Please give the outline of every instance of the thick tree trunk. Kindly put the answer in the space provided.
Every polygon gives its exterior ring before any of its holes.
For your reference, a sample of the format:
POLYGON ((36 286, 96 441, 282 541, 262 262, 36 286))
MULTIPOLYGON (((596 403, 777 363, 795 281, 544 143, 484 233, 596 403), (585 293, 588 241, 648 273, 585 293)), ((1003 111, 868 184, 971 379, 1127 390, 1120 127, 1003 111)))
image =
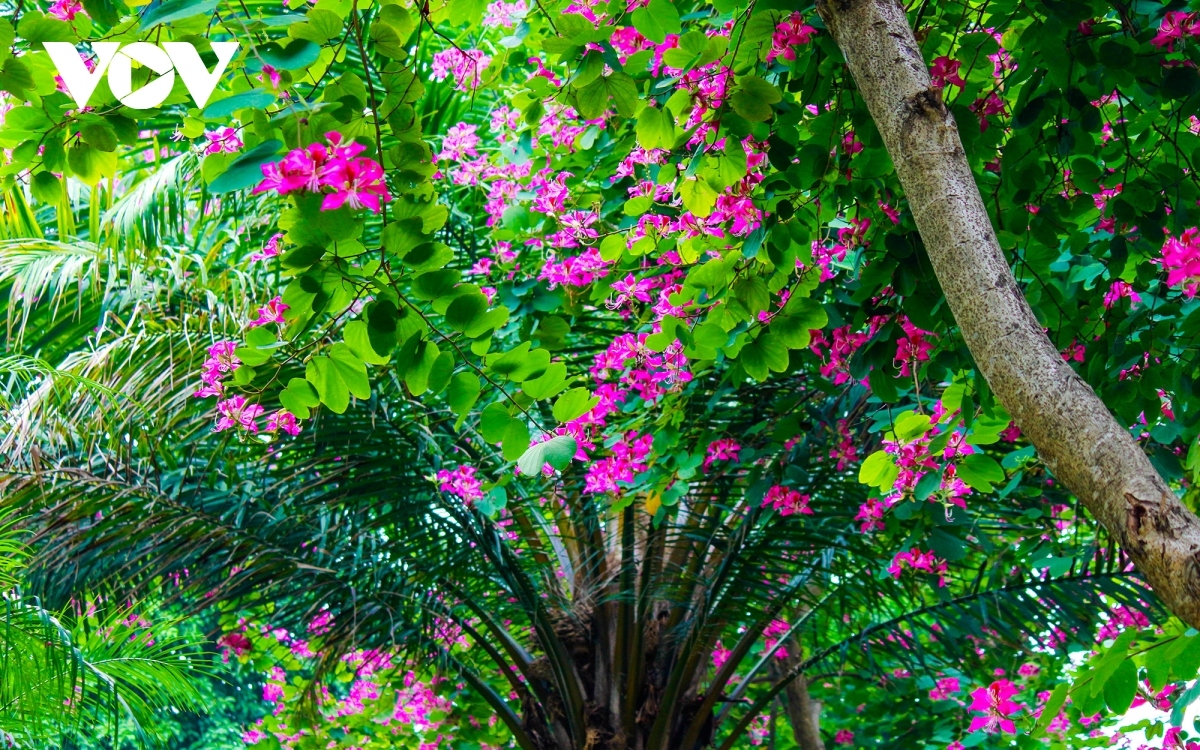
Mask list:
POLYGON ((1192 626, 1200 627, 1200 520, 1179 501, 1126 430, 1119 425, 1093 391, 1064 361, 1043 331, 1019 289, 1000 248, 972 174, 953 119, 932 81, 901 4, 893 0, 818 0, 818 10, 846 58, 850 70, 891 155, 932 264, 967 345, 989 385, 1054 474, 1116 538, 1169 609, 1192 626))

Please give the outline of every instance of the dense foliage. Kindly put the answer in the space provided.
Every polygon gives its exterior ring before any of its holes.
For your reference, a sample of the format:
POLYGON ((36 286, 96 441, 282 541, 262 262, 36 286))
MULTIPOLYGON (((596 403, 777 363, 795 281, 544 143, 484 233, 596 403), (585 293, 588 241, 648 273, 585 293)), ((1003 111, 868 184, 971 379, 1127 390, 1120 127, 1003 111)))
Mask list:
MULTIPOLYGON (((637 748, 882 746, 1107 747, 1135 703, 1146 747, 1185 747, 1184 707, 1199 695, 1200 636, 1163 612, 1118 548, 1058 485, 988 389, 961 341, 876 128, 812 5, 765 0, 581 2, 269 2, 60 0, 0 4, 1 292, 4 302, 3 503, 22 512, 35 558, 21 588, 60 608, 97 586, 218 621, 209 648, 263 675, 267 715, 243 729, 251 747, 637 748), (131 110, 102 79, 85 107, 66 88, 42 43, 76 43, 85 65, 97 65, 96 41, 194 44, 211 70, 214 41, 242 45, 213 96, 200 108, 182 75, 159 109, 131 110)), ((1183 3, 987 0, 914 4, 909 15, 1024 293, 1056 343, 1194 509, 1193 472, 1199 468, 1195 341, 1200 321, 1200 230, 1196 230, 1200 17, 1183 3)))

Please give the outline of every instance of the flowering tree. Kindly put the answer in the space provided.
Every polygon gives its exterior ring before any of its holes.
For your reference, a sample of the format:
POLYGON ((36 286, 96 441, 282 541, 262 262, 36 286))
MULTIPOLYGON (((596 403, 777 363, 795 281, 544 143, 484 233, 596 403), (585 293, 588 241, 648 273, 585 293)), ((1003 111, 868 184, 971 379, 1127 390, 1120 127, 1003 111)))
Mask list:
POLYGON ((770 2, 626 3, 158 2, 136 9, 101 1, 14 6, 0 69, 6 112, 2 266, 10 349, 48 361, 61 374, 12 384, 2 445, 17 502, 33 514, 41 570, 74 572, 44 583, 58 591, 114 578, 137 592, 169 584, 227 615, 219 646, 267 674, 272 717, 246 731, 252 746, 494 746, 639 749, 896 743, 960 747, 1008 742, 1066 747, 1105 743, 1135 700, 1172 712, 1146 721, 1147 735, 1183 747, 1182 715, 1198 665, 1189 574, 1158 586, 1175 620, 1137 573, 1177 570, 1195 551, 1154 546, 1156 535, 1187 540, 1197 460, 1191 344, 1197 311, 1196 151, 1194 17, 1181 9, 1092 3, 899 5, 855 1, 800 8, 770 2), (67 97, 40 42, 78 42, 85 65, 98 38, 206 43, 232 39, 243 45, 217 95, 199 109, 180 80, 160 112, 123 108, 102 80, 87 108, 67 97), (1046 348, 1073 391, 1034 386, 977 327, 996 290, 1022 311, 1025 341, 1046 348), (1088 385, 1120 421, 1076 463, 1054 414, 1075 414, 1088 385), (838 20, 870 11, 893 24, 912 90, 888 83, 884 42, 838 20), (1137 494, 1122 517, 1111 500, 1129 465, 1167 494, 1153 509, 1137 494), (970 288, 964 227, 980 232, 1001 272, 970 288), (942 139, 903 141, 905 121, 931 114, 942 139), (971 225, 935 208, 968 201, 971 225), (80 389, 68 376, 99 382, 107 391, 80 389))

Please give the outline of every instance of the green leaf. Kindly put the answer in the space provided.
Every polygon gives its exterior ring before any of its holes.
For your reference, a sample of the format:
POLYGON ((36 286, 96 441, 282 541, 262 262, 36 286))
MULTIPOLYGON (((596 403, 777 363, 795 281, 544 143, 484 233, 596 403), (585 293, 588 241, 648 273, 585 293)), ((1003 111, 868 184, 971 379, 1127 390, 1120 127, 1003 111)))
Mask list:
POLYGON ((320 404, 320 398, 317 392, 307 380, 300 378, 292 378, 286 388, 279 395, 280 402, 283 407, 300 419, 308 419, 311 415, 311 410, 320 404))
POLYGON ((993 484, 1001 482, 1005 479, 1005 473, 1002 467, 991 457, 981 453, 977 453, 965 457, 958 467, 957 476, 971 488, 981 492, 992 492, 993 484))
POLYGON ((1137 671, 1136 667, 1131 659, 1125 658, 1105 683, 1103 688, 1105 703, 1112 712, 1117 715, 1122 715, 1129 709, 1136 694, 1137 680, 1137 671))
POLYGON ((682 29, 680 15, 678 11, 670 0, 652 0, 647 6, 636 10, 632 14, 632 23, 639 33, 658 44, 663 44, 668 34, 679 34, 682 29))
POLYGON ((369 380, 365 363, 354 354, 350 347, 343 343, 336 343, 330 349, 330 357, 337 371, 351 394, 360 399, 366 399, 370 397, 370 389, 369 380))
POLYGON ((674 144, 676 127, 671 113, 665 110, 647 106, 642 111, 637 120, 636 130, 639 144, 646 149, 671 149, 674 144))
POLYGON ((553 416, 560 422, 569 422, 587 413, 599 403, 599 397, 592 397, 588 389, 581 387, 571 389, 558 398, 553 407, 553 416))
POLYGON ((41 49, 40 44, 47 42, 77 42, 77 34, 67 22, 45 15, 37 11, 28 11, 20 21, 18 27, 18 35, 36 49, 41 49))
POLYGON ((447 308, 445 315, 446 322, 454 330, 464 332, 472 327, 484 314, 487 310, 488 302, 486 297, 480 293, 471 293, 457 296, 447 308))
POLYGON ((524 381, 522 385, 522 390, 526 395, 535 400, 542 400, 553 396, 562 390, 566 385, 567 366, 563 363, 558 362, 550 364, 544 373, 539 377, 524 381))
POLYGON ((431 301, 448 294, 459 281, 462 273, 455 269, 443 269, 441 270, 427 272, 417 276, 412 285, 413 295, 422 300, 431 301))
POLYGON ((892 456, 884 451, 880 450, 873 453, 864 461, 860 468, 859 477, 860 482, 886 491, 891 489, 898 475, 898 469, 892 456))
POLYGON ((259 47, 257 51, 263 62, 279 70, 298 70, 307 68, 317 61, 320 53, 320 46, 309 40, 293 39, 285 47, 278 43, 272 43, 259 47))
POLYGON ((98 150, 84 143, 79 143, 69 148, 67 154, 67 159, 69 167, 76 177, 86 184, 93 186, 97 185, 101 179, 115 176, 117 165, 117 156, 115 152, 107 152, 98 150))
POLYGON ((456 374, 451 378, 447 392, 447 400, 453 413, 460 416, 467 414, 477 401, 481 392, 481 380, 472 373, 464 372, 456 374))
POLYGON ((279 140, 271 139, 258 145, 234 159, 219 176, 210 183, 209 188, 212 193, 222 194, 255 186, 263 180, 262 165, 275 161, 283 145, 279 140))
POLYGON ((355 320, 346 324, 343 333, 344 340, 354 354, 365 363, 379 365, 386 365, 390 360, 390 356, 385 356, 376 352, 370 340, 369 326, 364 320, 355 320))
POLYGON ((702 178, 692 178, 682 182, 679 189, 684 205, 690 212, 701 218, 705 218, 711 215, 719 194, 702 178))
POLYGON ((85 126, 81 129, 80 134, 84 142, 100 151, 109 152, 115 151, 118 144, 115 134, 112 129, 101 123, 93 123, 85 126))
POLYGON ((548 463, 554 468, 561 471, 569 465, 577 450, 576 440, 573 436, 563 435, 554 437, 530 447, 520 458, 517 463, 520 473, 527 476, 535 476, 540 473, 544 466, 548 463))
POLYGON ((206 119, 224 120, 230 117, 238 110, 245 109, 263 110, 276 101, 276 94, 266 89, 258 88, 230 96, 209 104, 203 111, 202 116, 206 119))
POLYGON ((506 461, 515 461, 521 458, 528 448, 530 443, 529 428, 522 419, 512 419, 507 426, 502 441, 502 455, 506 461))
POLYGON ((161 24, 177 21, 203 14, 210 14, 217 8, 218 0, 169 0, 165 2, 153 2, 141 17, 140 27, 143 32, 151 29, 161 24))
POLYGON ((1038 738, 1043 737, 1048 726, 1058 715, 1067 697, 1069 684, 1064 682, 1057 685, 1044 705, 1041 714, 1036 723, 1032 736, 1038 738))
POLYGON ((901 414, 896 418, 893 432, 900 441, 909 442, 924 435, 932 429, 932 421, 928 415, 909 411, 901 414))
POLYGON ((50 172, 43 171, 34 175, 31 181, 31 191, 34 197, 40 202, 51 205, 56 205, 63 199, 62 182, 57 176, 50 172))
POLYGON ((761 122, 769 119, 775 114, 771 105, 781 101, 782 95, 778 88, 756 75, 748 75, 739 79, 737 88, 729 99, 731 106, 737 114, 752 122, 761 122))
POLYGON ((509 424, 513 419, 504 404, 500 402, 493 402, 483 409, 480 419, 480 433, 486 442, 494 444, 502 440, 509 424))
POLYGON ((345 412, 349 404, 349 391, 346 385, 339 375, 331 358, 327 356, 318 356, 309 361, 306 367, 305 377, 317 390, 320 400, 334 412, 340 414, 345 412))

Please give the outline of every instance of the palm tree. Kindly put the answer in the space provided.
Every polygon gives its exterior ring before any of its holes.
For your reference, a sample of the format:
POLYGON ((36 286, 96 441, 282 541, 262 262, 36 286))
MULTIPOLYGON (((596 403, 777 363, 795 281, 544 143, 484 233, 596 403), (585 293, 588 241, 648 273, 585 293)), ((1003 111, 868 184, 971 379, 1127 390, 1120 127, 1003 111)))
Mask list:
POLYGON ((199 710, 195 645, 160 624, 152 630, 131 608, 114 608, 103 619, 94 612, 57 614, 43 607, 38 599, 21 593, 21 579, 28 551, 18 540, 15 522, 0 524, 0 598, 4 599, 0 622, 0 735, 9 747, 47 747, 53 742, 89 734, 98 726, 106 727, 110 737, 128 737, 143 745, 161 742, 161 710, 199 710))

